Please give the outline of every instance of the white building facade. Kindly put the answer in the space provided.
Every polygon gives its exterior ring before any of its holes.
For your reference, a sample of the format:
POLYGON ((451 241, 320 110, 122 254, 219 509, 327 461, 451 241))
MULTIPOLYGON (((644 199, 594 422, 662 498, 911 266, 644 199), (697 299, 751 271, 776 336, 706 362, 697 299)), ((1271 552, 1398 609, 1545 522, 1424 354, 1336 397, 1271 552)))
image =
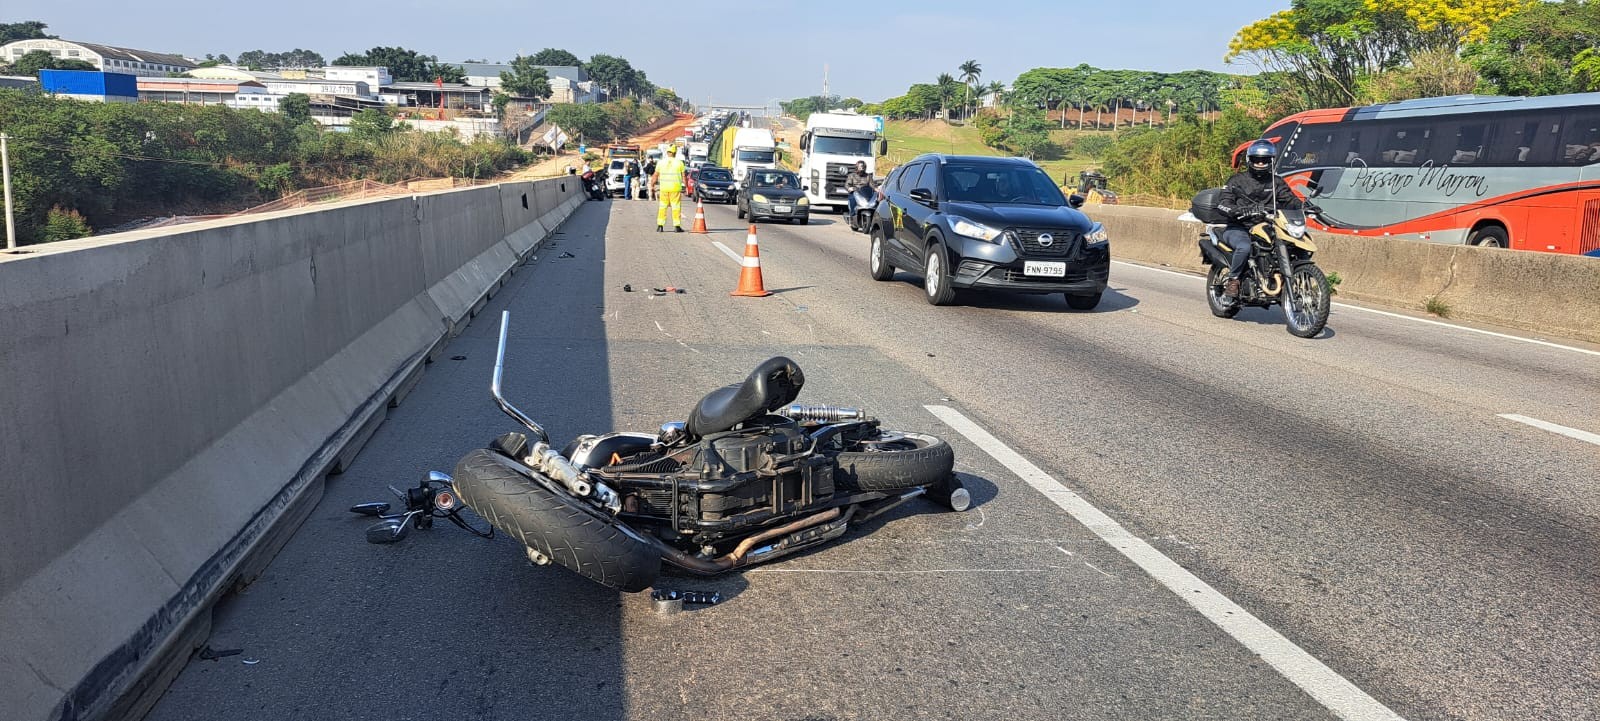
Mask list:
POLYGON ((195 68, 196 63, 182 56, 89 43, 54 39, 30 39, 15 41, 0 47, 0 62, 13 63, 30 52, 43 51, 60 60, 78 60, 90 63, 99 71, 150 77, 165 77, 175 73, 185 73, 195 68))

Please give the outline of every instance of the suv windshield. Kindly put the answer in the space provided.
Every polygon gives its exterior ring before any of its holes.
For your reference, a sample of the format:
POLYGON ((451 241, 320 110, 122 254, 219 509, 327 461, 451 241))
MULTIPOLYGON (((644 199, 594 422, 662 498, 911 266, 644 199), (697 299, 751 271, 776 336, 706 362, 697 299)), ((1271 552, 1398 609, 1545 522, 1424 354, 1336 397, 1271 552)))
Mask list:
POLYGON ((774 162, 774 151, 768 150, 739 150, 737 154, 737 159, 746 162, 769 163, 774 162))
POLYGON ((702 168, 699 172, 698 177, 700 180, 719 181, 725 181, 732 180, 732 176, 727 170, 718 168, 718 169, 702 168))
POLYGON ((865 138, 839 137, 816 135, 811 140, 811 152, 822 154, 832 154, 852 156, 871 156, 872 140, 865 138))
POLYGON ((1043 171, 1034 166, 967 163, 952 162, 943 166, 942 177, 948 200, 979 203, 1000 203, 1057 206, 1066 205, 1066 201, 1060 190, 1043 171))
POLYGON ((750 173, 750 182, 753 187, 791 188, 798 189, 799 185, 798 178, 792 173, 785 171, 758 171, 750 173))

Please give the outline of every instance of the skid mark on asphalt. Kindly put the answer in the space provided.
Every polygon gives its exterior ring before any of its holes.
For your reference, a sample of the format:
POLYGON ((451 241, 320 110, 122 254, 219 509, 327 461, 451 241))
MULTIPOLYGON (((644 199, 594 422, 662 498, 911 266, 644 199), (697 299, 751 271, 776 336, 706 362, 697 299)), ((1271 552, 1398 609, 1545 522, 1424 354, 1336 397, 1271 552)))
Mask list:
POLYGON ((1141 539, 962 414, 950 407, 929 405, 924 408, 1030 485, 1196 610, 1341 719, 1348 721, 1403 721, 1401 717, 1291 641, 1141 539))

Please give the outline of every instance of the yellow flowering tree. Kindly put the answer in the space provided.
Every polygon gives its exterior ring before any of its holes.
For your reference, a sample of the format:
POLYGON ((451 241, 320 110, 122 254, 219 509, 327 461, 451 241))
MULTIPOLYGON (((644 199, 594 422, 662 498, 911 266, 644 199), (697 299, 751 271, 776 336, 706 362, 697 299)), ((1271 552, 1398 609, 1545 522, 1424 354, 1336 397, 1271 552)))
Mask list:
POLYGON ((1495 23, 1540 1, 1536 0, 1292 0, 1290 9, 1281 11, 1241 29, 1230 42, 1226 61, 1245 60, 1266 71, 1284 73, 1292 79, 1305 107, 1334 107, 1356 103, 1361 96, 1361 84, 1373 75, 1409 65, 1413 54, 1423 50, 1455 54, 1464 44, 1483 40, 1495 23))

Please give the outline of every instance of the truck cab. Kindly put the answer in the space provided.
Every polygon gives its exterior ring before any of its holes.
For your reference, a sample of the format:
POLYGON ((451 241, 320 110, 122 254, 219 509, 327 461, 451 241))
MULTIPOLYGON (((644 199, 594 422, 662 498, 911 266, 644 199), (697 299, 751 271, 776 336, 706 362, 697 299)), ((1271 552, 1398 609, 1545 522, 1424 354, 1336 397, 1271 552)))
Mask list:
POLYGON ((857 161, 865 162, 868 174, 876 174, 876 157, 886 153, 886 141, 878 136, 878 118, 850 113, 813 113, 808 117, 805 131, 800 140, 800 147, 804 154, 799 173, 808 186, 807 195, 812 208, 830 206, 842 209, 848 205, 845 180, 857 161))
POLYGON ((776 169, 776 142, 771 131, 764 128, 739 128, 734 135, 732 154, 732 167, 736 190, 742 190, 745 178, 752 169, 759 168, 776 169))

